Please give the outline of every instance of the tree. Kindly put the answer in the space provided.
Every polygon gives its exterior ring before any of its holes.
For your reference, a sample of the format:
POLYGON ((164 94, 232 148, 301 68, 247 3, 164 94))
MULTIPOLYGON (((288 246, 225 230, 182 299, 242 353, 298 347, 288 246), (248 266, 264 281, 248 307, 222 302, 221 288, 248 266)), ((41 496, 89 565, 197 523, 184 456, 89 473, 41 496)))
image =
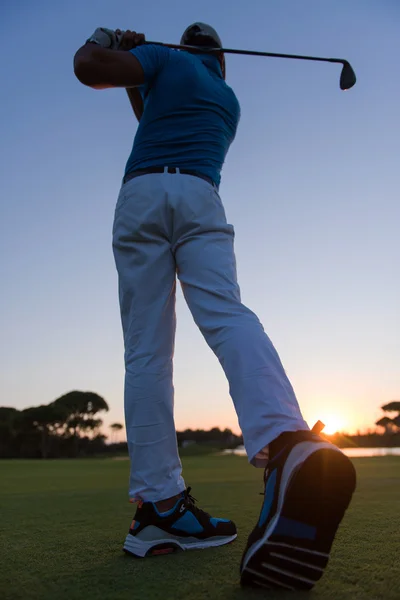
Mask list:
POLYGON ((392 421, 396 427, 400 429, 400 412, 397 416, 392 419, 392 421))
POLYGON ((381 407, 384 412, 399 412, 400 414, 400 401, 395 400, 381 407))
POLYGON ((72 391, 55 400, 52 405, 62 408, 67 415, 64 427, 66 432, 76 436, 80 430, 84 431, 93 424, 90 420, 98 413, 104 411, 109 411, 108 405, 102 397, 92 392, 72 391))
POLYGON ((76 416, 70 420, 69 425, 74 431, 73 435, 85 434, 89 433, 93 437, 97 434, 99 429, 103 423, 102 419, 95 419, 91 417, 86 417, 76 416))
POLYGON ((110 425, 111 432, 111 443, 116 443, 118 438, 118 433, 123 429, 123 425, 119 423, 114 423, 110 425))
POLYGON ((386 434, 390 433, 392 428, 393 422, 392 424, 392 419, 386 416, 384 416, 376 422, 376 425, 384 428, 386 434))
POLYGON ((103 398, 92 392, 72 391, 47 405, 34 406, 20 411, 11 407, 0 407, 0 457, 17 458, 40 458, 68 456, 76 456, 81 449, 86 454, 99 453, 104 446, 105 436, 101 435, 99 430, 104 422, 96 416, 99 412, 108 410, 108 405, 103 398))
POLYGON ((15 451, 17 435, 19 430, 18 425, 19 425, 20 411, 12 407, 0 407, 0 456, 5 457, 12 457, 15 451))
POLYGON ((380 419, 376 424, 376 425, 385 427, 385 433, 395 433, 400 430, 400 401, 395 400, 381 407, 384 412, 398 412, 392 419, 386 416, 380 419))
POLYGON ((102 423, 101 419, 94 419, 95 415, 100 412, 109 410, 108 404, 102 397, 97 394, 92 392, 72 391, 55 400, 52 404, 65 412, 67 416, 64 425, 64 435, 74 438, 75 456, 79 451, 79 434, 89 431, 96 433, 102 423))
POLYGON ((63 426, 67 417, 67 414, 63 406, 52 403, 48 405, 42 405, 26 409, 21 412, 21 418, 23 427, 30 427, 39 432, 41 441, 40 446, 41 458, 47 458, 49 449, 50 436, 63 426))

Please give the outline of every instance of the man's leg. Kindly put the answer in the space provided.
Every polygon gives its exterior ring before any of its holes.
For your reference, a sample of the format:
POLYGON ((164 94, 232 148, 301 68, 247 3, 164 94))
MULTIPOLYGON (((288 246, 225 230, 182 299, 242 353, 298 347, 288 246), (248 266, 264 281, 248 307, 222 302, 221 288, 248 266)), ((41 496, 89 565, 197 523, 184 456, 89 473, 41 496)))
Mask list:
POLYGON ((131 498, 155 502, 174 496, 185 489, 177 447, 173 413, 174 395, 172 376, 173 370, 172 366, 175 330, 175 295, 176 267, 166 235, 167 219, 163 206, 163 195, 152 175, 133 179, 123 186, 116 208, 113 232, 113 249, 119 277, 119 296, 125 348, 125 418, 131 469, 129 493, 131 498))
POLYGON ((128 444, 131 462, 130 496, 140 500, 124 544, 124 551, 139 557, 172 552, 178 549, 185 550, 223 545, 234 540, 237 534, 235 524, 228 520, 213 517, 196 506, 189 488, 185 490, 177 448, 173 414, 172 362, 175 328, 175 262, 171 251, 170 242, 173 221, 168 201, 170 187, 174 188, 175 176, 167 174, 136 178, 124 187, 116 208, 113 245, 119 277, 121 314, 124 334, 126 375, 125 386, 125 407, 128 444))
POLYGON ((355 472, 352 463, 339 449, 319 436, 319 427, 310 432, 302 417, 296 398, 277 354, 255 315, 240 303, 233 248, 233 230, 226 222, 224 211, 218 193, 194 181, 183 184, 179 200, 181 221, 176 227, 175 253, 179 276, 188 305, 205 338, 220 360, 230 384, 230 392, 236 407, 248 455, 253 464, 266 467, 264 475, 265 492, 259 518, 249 537, 241 564, 241 583, 267 588, 294 589, 311 589, 324 572, 335 535, 355 488, 355 472))
POLYGON ((179 277, 185 297, 194 318, 209 345, 217 356, 226 374, 242 432, 247 453, 251 462, 256 463, 258 453, 283 432, 309 429, 301 414, 296 397, 276 351, 256 315, 241 303, 239 287, 237 281, 233 241, 234 235, 232 226, 227 223, 224 210, 217 192, 200 179, 186 177, 180 202, 179 219, 176 226, 175 253, 179 277))

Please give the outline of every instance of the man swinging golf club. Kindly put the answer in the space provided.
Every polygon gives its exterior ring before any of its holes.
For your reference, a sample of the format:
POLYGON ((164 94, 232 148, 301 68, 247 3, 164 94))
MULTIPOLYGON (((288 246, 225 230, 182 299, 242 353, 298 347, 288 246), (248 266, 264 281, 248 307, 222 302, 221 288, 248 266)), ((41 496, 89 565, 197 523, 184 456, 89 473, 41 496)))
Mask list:
POLYGON ((98 29, 75 56, 74 71, 81 83, 96 89, 115 87, 127 88, 134 111, 140 120, 116 205, 113 232, 113 248, 119 279, 119 296, 125 348, 125 411, 127 436, 131 465, 129 494, 138 504, 123 550, 139 557, 175 551, 216 546, 232 542, 237 534, 233 521, 213 517, 198 507, 182 477, 174 424, 172 367, 175 330, 175 292, 177 276, 194 319, 225 372, 251 464, 264 468, 265 495, 258 521, 250 534, 241 565, 241 583, 289 589, 310 589, 322 575, 334 537, 355 488, 355 474, 352 464, 342 452, 319 436, 320 428, 310 431, 301 414, 297 399, 276 351, 256 315, 241 303, 235 264, 233 227, 228 224, 218 190, 222 165, 236 132, 241 109, 234 93, 225 82, 225 66, 221 40, 213 27, 197 22, 186 29, 180 44, 211 50, 175 50, 156 44, 145 45, 143 34, 98 29))

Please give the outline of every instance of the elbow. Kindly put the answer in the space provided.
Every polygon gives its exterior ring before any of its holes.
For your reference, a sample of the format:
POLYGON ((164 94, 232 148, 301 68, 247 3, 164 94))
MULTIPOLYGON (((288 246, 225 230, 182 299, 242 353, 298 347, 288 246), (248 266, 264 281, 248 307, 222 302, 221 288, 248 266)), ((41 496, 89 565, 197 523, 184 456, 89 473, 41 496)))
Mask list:
POLYGON ((85 59, 79 59, 74 61, 74 73, 77 78, 83 85, 99 90, 106 89, 112 86, 100 80, 98 71, 97 66, 93 61, 85 59))
POLYGON ((90 61, 82 58, 75 58, 74 63, 74 73, 78 80, 83 84, 88 86, 92 85, 91 80, 91 70, 92 72, 90 61))

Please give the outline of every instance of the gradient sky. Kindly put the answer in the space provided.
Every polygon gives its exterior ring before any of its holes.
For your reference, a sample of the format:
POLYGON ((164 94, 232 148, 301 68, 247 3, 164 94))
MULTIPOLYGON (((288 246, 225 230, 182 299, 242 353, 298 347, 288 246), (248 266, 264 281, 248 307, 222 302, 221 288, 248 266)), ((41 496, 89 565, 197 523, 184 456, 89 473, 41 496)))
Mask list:
MULTIPOLYGON (((123 349, 111 239, 113 212, 125 164, 137 128, 124 90, 95 91, 81 85, 73 76, 73 54, 97 26, 137 30, 156 41, 177 42, 187 25, 199 19, 217 28, 226 47, 341 57, 350 60, 358 76, 358 84, 345 94, 339 90, 339 65, 227 55, 227 80, 237 94, 243 111, 239 131, 224 168, 221 193, 229 220, 235 225, 238 272, 243 301, 257 313, 278 350, 310 426, 317 419, 336 420, 345 430, 370 427, 379 416, 381 404, 400 397, 400 280, 399 276, 400 202, 399 122, 400 90, 400 5, 398 0, 253 0, 246 2, 203 0, 199 3, 182 0, 142 2, 91 0, 8 2, 0 6, 1 79, 0 278, 1 385, 0 404, 21 408, 48 402, 73 389, 96 391, 111 405, 104 422, 123 421, 123 349)), ((175 364, 176 428, 218 426, 238 429, 237 420, 219 364, 194 325, 179 290, 177 306, 178 326, 175 364)))

